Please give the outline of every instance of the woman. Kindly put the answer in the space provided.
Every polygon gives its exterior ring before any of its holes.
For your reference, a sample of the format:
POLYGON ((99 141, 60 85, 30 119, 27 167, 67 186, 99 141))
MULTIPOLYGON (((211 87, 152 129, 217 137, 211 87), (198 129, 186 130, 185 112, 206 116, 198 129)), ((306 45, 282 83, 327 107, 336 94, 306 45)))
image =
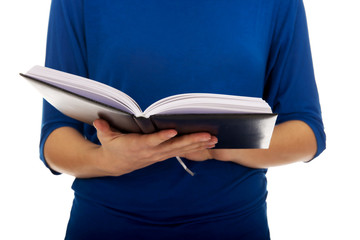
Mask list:
POLYGON ((134 97, 142 108, 161 98, 175 94, 190 92, 209 92, 258 97, 265 99, 278 116, 269 150, 250 149, 212 149, 217 143, 217 138, 206 133, 197 133, 184 136, 176 136, 176 131, 170 129, 147 135, 121 133, 114 130, 103 120, 96 120, 92 126, 78 122, 61 114, 45 101, 44 105, 40 157, 54 174, 66 173, 76 177, 73 186, 75 197, 65 239, 270 239, 266 213, 266 172, 268 167, 313 159, 325 149, 325 139, 317 90, 315 83, 303 4, 301 0, 219 1, 169 1, 163 0, 145 1, 135 0, 111 1, 53 0, 49 24, 46 66, 100 81, 117 88, 134 97), (182 156, 189 167, 198 174, 194 177, 189 176, 178 165, 175 156, 182 156))

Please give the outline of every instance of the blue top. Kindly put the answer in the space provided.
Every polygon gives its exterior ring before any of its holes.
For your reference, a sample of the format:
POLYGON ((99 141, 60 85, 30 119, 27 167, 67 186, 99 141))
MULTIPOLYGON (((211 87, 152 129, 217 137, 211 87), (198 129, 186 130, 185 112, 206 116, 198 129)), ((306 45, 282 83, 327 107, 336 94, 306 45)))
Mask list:
MULTIPOLYGON (((147 1, 133 0, 111 1, 53 0, 50 15, 46 61, 48 67, 83 76, 108 84, 123 91, 135 99, 143 109, 161 98, 175 94, 194 92, 206 92, 261 97, 269 103, 275 113, 279 114, 277 123, 292 120, 301 120, 307 123, 315 133, 318 148, 316 156, 325 149, 325 138, 317 89, 314 76, 304 7, 301 0, 261 0, 223 1, 157 0, 147 1)), ((127 231, 133 226, 149 226, 148 231, 159 226, 177 228, 194 223, 206 226, 203 233, 215 238, 214 227, 205 224, 221 219, 237 219, 238 225, 226 224, 240 233, 244 233, 257 224, 267 227, 265 204, 267 194, 266 185, 266 169, 251 169, 234 163, 211 160, 203 162, 186 161, 187 166, 198 174, 192 177, 184 171, 175 159, 170 159, 119 177, 109 177, 75 180, 73 186, 76 198, 71 218, 89 224, 95 219, 101 219, 100 215, 96 215, 95 206, 104 208, 108 215, 103 218, 117 217, 112 223, 100 221, 95 227, 110 226, 121 220, 127 231), (258 216, 253 222, 241 218, 260 209, 266 220, 262 222, 258 216), (92 219, 77 213, 82 210, 86 213, 93 212, 92 219)), ((46 165, 43 153, 44 141, 54 129, 64 126, 74 127, 92 141, 99 144, 94 127, 66 117, 44 101, 42 131, 40 148, 41 158, 46 165)), ((180 232, 196 232, 203 228, 197 226, 180 232)), ((224 221, 216 224, 220 229, 225 226, 224 221)), ((157 232, 156 239, 161 236, 157 232)))

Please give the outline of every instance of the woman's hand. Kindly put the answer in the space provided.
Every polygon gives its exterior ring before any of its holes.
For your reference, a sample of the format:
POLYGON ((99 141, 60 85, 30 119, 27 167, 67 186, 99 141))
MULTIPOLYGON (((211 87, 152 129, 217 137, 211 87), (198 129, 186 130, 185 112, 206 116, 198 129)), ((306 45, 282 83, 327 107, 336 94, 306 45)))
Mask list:
POLYGON ((282 123, 275 126, 269 149, 204 149, 197 152, 193 152, 182 155, 189 160, 202 161, 209 159, 215 159, 221 161, 230 161, 251 168, 265 168, 287 164, 302 161, 308 161, 312 159, 316 152, 317 148, 317 144, 315 136, 311 128, 304 122, 295 120, 282 123))
POLYGON ((101 145, 96 150, 97 154, 98 164, 101 170, 112 176, 117 176, 134 171, 175 156, 184 156, 192 160, 205 160, 208 148, 212 148, 216 144, 217 139, 208 133, 197 133, 176 137, 177 133, 175 130, 164 130, 151 134, 125 134, 112 130, 109 125, 105 120, 97 119, 94 123, 101 145))
POLYGON ((203 149, 199 151, 187 153, 185 154, 183 154, 179 157, 183 157, 189 160, 196 161, 205 161, 211 159, 213 159, 212 152, 214 150, 210 149, 215 146, 212 146, 206 149, 203 149))
POLYGON ((199 161, 203 161, 209 159, 215 159, 221 161, 230 161, 251 168, 265 168, 287 164, 302 161, 308 161, 312 159, 316 152, 317 148, 317 144, 315 136, 311 128, 304 122, 295 120, 282 123, 275 126, 269 149, 205 149, 195 152, 187 153, 182 156, 190 160, 199 161))

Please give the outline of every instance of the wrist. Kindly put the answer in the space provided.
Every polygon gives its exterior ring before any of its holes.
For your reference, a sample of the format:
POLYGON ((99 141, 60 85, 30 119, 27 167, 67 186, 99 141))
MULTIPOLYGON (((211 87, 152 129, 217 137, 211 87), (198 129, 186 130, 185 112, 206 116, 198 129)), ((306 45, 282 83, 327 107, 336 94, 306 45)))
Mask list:
POLYGON ((90 160, 90 167, 91 165, 94 172, 94 173, 102 177, 108 177, 106 176, 116 177, 130 172, 134 170, 133 169, 129 169, 124 165, 124 161, 122 161, 118 158, 114 159, 102 145, 96 145, 91 148, 88 153, 90 160))
POLYGON ((103 160, 105 157, 101 145, 99 145, 91 143, 91 145, 87 146, 87 148, 82 151, 79 151, 81 155, 79 157, 83 163, 83 165, 82 163, 83 169, 75 176, 79 178, 101 177, 111 176, 111 174, 106 167, 103 160))

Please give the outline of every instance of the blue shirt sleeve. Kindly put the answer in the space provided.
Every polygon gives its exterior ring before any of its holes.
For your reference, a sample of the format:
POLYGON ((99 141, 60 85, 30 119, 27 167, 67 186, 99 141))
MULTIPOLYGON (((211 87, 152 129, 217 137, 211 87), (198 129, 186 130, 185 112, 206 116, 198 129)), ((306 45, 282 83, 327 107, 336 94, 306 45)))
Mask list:
MULTIPOLYGON (((83 19, 81 13, 82 5, 81 7, 82 1, 69 1, 53 0, 51 6, 48 30, 47 44, 45 66, 55 69, 74 74, 87 77, 86 56, 86 50, 83 19)), ((43 103, 43 113, 41 133, 40 144, 40 158, 48 168, 49 167, 44 156, 44 144, 51 132, 60 127, 68 126, 76 129, 83 134, 83 123, 70 118, 61 113, 44 100, 43 103)), ((51 169, 50 170, 55 174, 59 174, 59 173, 51 169)))
POLYGON ((314 133, 317 141, 317 151, 314 158, 318 156, 325 148, 325 142, 326 138, 322 119, 318 93, 314 75, 305 11, 302 0, 295 1, 287 1, 291 3, 289 9, 285 8, 280 8, 281 14, 284 18, 278 20, 275 24, 275 28, 267 68, 264 98, 278 115, 277 124, 291 120, 301 120, 310 126, 314 133))

